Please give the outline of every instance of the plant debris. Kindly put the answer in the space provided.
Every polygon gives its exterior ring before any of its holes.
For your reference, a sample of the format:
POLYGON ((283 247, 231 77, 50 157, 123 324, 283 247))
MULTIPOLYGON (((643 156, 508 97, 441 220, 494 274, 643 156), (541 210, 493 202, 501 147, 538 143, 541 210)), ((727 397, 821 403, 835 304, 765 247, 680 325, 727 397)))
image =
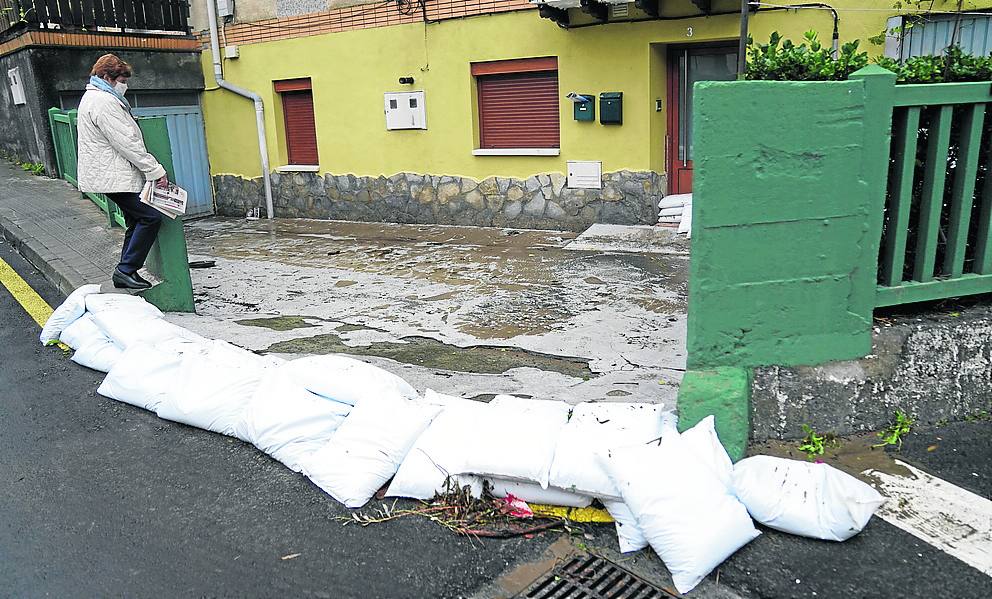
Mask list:
POLYGON ((526 516, 520 505, 520 500, 497 498, 492 495, 490 483, 485 482, 481 498, 473 497, 469 486, 460 487, 449 478, 444 492, 436 494, 433 498, 410 508, 397 508, 398 500, 362 511, 353 512, 350 517, 337 517, 346 524, 357 524, 363 527, 408 517, 421 517, 430 520, 459 535, 477 538, 508 538, 522 536, 529 538, 535 533, 558 528, 567 529, 564 519, 558 518, 526 516))

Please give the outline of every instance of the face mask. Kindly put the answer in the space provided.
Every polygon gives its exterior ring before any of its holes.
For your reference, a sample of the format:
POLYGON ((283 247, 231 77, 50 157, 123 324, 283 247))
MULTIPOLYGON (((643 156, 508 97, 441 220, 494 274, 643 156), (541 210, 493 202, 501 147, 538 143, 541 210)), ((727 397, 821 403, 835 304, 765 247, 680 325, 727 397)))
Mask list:
POLYGON ((119 94, 123 96, 126 92, 128 88, 128 83, 118 82, 114 84, 114 88, 119 94))

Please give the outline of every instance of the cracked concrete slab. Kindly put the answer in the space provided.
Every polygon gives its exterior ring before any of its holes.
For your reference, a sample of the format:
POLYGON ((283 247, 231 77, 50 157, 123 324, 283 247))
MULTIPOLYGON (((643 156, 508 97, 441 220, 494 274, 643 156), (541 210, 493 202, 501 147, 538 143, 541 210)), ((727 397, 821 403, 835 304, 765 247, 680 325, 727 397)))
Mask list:
POLYGON ((464 396, 509 393, 575 402, 595 399, 662 402, 673 406, 685 364, 685 325, 687 256, 660 254, 652 251, 619 253, 565 248, 577 235, 569 232, 300 220, 253 221, 213 218, 186 224, 191 260, 215 260, 217 267, 192 270, 198 315, 169 315, 168 319, 202 334, 225 339, 250 349, 292 357, 315 353, 349 353, 380 364, 410 380, 416 386, 464 396))

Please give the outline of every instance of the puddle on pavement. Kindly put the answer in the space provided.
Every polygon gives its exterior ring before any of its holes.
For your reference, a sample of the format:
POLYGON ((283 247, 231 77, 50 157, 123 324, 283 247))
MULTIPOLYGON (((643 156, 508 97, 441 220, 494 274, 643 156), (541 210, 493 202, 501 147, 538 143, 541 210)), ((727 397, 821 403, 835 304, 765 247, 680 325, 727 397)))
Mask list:
POLYGON ((513 348, 486 346, 459 347, 424 337, 403 337, 405 343, 389 342, 374 343, 367 346, 350 346, 345 344, 337 334, 330 333, 310 337, 287 340, 272 344, 266 351, 271 353, 306 354, 321 354, 340 353, 387 358, 398 362, 439 369, 478 374, 501 374, 513 368, 526 367, 555 372, 582 379, 588 379, 594 376, 588 365, 588 361, 580 358, 557 356, 513 348))
MULTIPOLYGON (((828 442, 823 455, 817 457, 817 459, 863 480, 869 479, 861 474, 868 469, 895 475, 912 477, 911 471, 893 461, 900 456, 897 452, 891 452, 882 447, 875 448, 871 446, 879 442, 878 436, 870 431, 836 439, 836 442, 828 442)), ((768 455, 799 460, 807 460, 806 454, 798 450, 801 440, 770 440, 749 445, 748 455, 768 455)))
POLYGON ((313 327, 315 326, 305 321, 304 318, 297 316, 278 316, 280 317, 260 318, 239 320, 234 322, 241 325, 267 328, 276 331, 287 331, 296 329, 313 327))

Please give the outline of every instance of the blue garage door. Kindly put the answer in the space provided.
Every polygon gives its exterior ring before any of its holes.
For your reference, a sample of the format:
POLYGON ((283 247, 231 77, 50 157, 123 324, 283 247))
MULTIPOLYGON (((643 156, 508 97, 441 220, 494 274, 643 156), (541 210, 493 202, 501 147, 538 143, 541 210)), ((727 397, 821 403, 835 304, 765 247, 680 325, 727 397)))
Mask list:
POLYGON ((187 216, 202 216, 214 214, 214 206, 202 113, 198 106, 171 106, 169 107, 141 107, 132 109, 135 117, 162 116, 166 118, 172 150, 177 183, 189 193, 187 216))

